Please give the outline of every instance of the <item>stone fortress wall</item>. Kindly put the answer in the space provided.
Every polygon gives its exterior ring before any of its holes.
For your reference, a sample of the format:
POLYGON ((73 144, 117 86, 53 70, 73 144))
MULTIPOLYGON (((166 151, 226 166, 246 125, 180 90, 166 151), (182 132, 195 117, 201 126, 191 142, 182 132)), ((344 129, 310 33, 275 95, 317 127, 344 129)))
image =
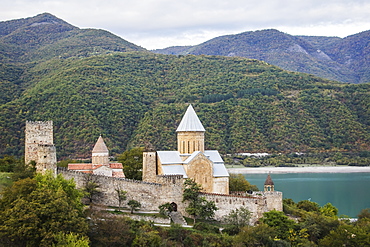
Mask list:
MULTIPOLYGON (((175 175, 163 176, 157 176, 158 183, 153 183, 121 178, 108 177, 99 175, 88 174, 67 170, 64 168, 58 168, 57 172, 62 175, 67 179, 74 179, 77 188, 83 188, 87 177, 92 175, 95 182, 99 184, 101 193, 95 202, 107 206, 118 206, 118 199, 116 189, 127 191, 127 198, 126 202, 130 200, 135 200, 141 203, 141 210, 148 211, 159 211, 158 207, 163 204, 167 203, 175 202, 179 211, 184 215, 188 215, 185 210, 187 204, 182 202, 183 190, 183 180, 182 176, 175 175)), ((251 223, 256 222, 258 218, 262 217, 263 213, 274 209, 282 211, 282 193, 277 191, 271 192, 256 192, 252 195, 247 196, 206 193, 201 194, 209 201, 214 201, 218 209, 215 213, 215 219, 221 220, 223 216, 227 215, 236 208, 245 207, 252 213, 251 223)))
MULTIPOLYGON (((126 203, 130 200, 135 200, 141 203, 141 210, 148 211, 159 211, 158 207, 163 204, 173 202, 177 204, 177 208, 183 215, 187 215, 185 211, 187 204, 182 202, 184 185, 184 180, 182 175, 155 175, 156 172, 150 167, 143 167, 143 169, 149 169, 149 179, 156 182, 149 182, 91 174, 67 170, 66 168, 56 168, 56 151, 53 142, 53 132, 52 121, 42 122, 27 122, 26 127, 26 154, 25 160, 27 164, 32 160, 36 161, 37 172, 43 172, 46 170, 52 170, 57 173, 62 175, 67 179, 72 179, 76 182, 76 187, 80 189, 84 187, 87 179, 91 179, 99 185, 100 194, 94 201, 95 203, 107 206, 118 206, 119 202, 116 190, 127 191, 127 198, 126 203)), ((201 193, 208 201, 214 201, 218 209, 215 213, 215 219, 219 220, 233 210, 241 207, 245 207, 252 212, 252 223, 262 216, 263 213, 274 209, 282 211, 282 193, 275 191, 269 191, 265 192, 255 192, 251 195, 244 194, 240 195, 236 195, 207 193, 201 193)), ((153 152, 144 153, 144 158, 149 160, 154 159, 153 152)))

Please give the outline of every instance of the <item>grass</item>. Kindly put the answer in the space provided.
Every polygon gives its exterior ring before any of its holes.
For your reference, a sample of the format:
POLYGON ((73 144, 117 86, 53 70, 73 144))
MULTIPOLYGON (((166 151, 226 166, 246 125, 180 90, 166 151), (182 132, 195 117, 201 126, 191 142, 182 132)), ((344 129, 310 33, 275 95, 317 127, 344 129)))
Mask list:
MULTIPOLYGON (((138 213, 134 211, 133 214, 129 213, 131 212, 120 211, 119 212, 118 207, 109 206, 109 208, 112 208, 116 210, 112 211, 109 211, 110 213, 119 215, 134 215, 145 216, 149 216, 159 218, 168 218, 168 217, 159 213, 138 213)), ((125 208, 121 207, 121 210, 127 210, 127 208, 125 208)))

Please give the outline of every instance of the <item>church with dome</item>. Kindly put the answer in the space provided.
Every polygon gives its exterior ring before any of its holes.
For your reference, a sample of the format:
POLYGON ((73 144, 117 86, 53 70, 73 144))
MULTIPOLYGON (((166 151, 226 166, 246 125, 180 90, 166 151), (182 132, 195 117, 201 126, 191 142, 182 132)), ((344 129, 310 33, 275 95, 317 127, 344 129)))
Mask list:
POLYGON ((205 129, 202 124, 192 106, 193 105, 189 105, 177 129, 177 150, 171 151, 166 151, 144 152, 143 157, 143 181, 156 183, 159 175, 181 175, 184 179, 191 178, 197 183, 201 185, 205 193, 229 194, 229 175, 222 158, 217 150, 205 150, 205 129))
POLYGON ((72 163, 68 164, 68 170, 81 172, 112 177, 124 178, 125 176, 122 169, 123 168, 122 163, 110 163, 109 158, 109 151, 101 135, 99 137, 92 151, 92 163, 72 163))

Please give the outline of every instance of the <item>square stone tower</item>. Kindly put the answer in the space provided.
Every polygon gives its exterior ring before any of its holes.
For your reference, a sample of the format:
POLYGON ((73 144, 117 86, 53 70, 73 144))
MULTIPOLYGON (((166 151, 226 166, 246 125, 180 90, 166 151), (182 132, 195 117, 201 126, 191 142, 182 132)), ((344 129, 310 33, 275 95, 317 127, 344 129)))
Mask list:
POLYGON ((55 147, 53 141, 53 121, 26 121, 25 138, 25 164, 29 164, 32 160, 36 162, 36 166, 37 172, 43 172, 46 170, 55 170, 56 164, 56 152, 55 147))

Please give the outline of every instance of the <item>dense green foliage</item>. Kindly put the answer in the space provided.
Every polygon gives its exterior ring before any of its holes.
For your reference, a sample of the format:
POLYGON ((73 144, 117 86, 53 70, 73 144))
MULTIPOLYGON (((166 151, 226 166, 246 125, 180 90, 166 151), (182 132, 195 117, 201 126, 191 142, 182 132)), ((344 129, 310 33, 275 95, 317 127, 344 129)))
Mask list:
POLYGON ((201 44, 195 46, 179 47, 171 47, 163 49, 155 50, 155 53, 181 55, 190 54, 199 55, 203 54, 207 55, 238 56, 261 60, 288 70, 313 74, 320 77, 344 82, 359 83, 370 82, 369 65, 369 44, 370 31, 367 31, 347 37, 343 39, 335 37, 294 36, 275 30, 266 30, 246 32, 234 35, 228 35, 215 38, 201 44))
MULTIPOLYGON (((358 221, 352 223, 344 219, 339 219, 337 215, 337 209, 329 203, 321 207, 314 202, 304 201, 296 203, 290 199, 284 199, 284 212, 274 211, 266 212, 260 220, 253 226, 249 225, 250 212, 245 208, 235 209, 220 222, 200 221, 191 228, 184 228, 178 225, 173 225, 166 227, 155 226, 152 222, 136 221, 123 217, 90 208, 88 216, 89 225, 86 221, 86 217, 83 213, 83 206, 80 201, 82 194, 76 190, 73 182, 65 180, 59 174, 56 178, 50 175, 38 175, 34 178, 28 178, 18 181, 3 191, 0 206, 2 213, 0 217, 0 245, 9 246, 135 246, 300 246, 370 246, 370 227, 369 208, 360 211, 358 221)), ((188 199, 195 198, 199 195, 199 189, 195 188, 193 183, 188 192, 188 199)))
POLYGON ((193 180, 191 179, 186 179, 184 183, 183 200, 183 202, 187 202, 188 204, 189 205, 185 209, 187 213, 193 217, 194 223, 194 225, 197 218, 204 219, 212 219, 214 215, 214 212, 219 209, 216 206, 214 201, 208 201, 199 193, 202 191, 202 187, 193 180))
POLYGON ((249 225, 249 211, 244 208, 235 210, 228 215, 223 223, 200 221, 191 228, 183 228, 178 225, 171 225, 171 227, 158 227, 149 222, 137 221, 94 213, 91 219, 92 222, 89 235, 92 246, 206 246, 320 246, 366 246, 370 244, 370 218, 364 216, 356 222, 352 223, 346 220, 339 220, 336 215, 329 216, 322 213, 321 210, 313 212, 298 208, 296 203, 289 199, 284 201, 284 207, 290 207, 289 217, 282 212, 276 211, 267 212, 254 226, 249 225))
POLYGON ((46 175, 38 174, 34 179, 28 178, 15 182, 12 186, 7 188, 3 191, 0 203, 0 209, 2 213, 0 215, 0 244, 3 246, 50 246, 54 243, 59 242, 58 237, 61 233, 64 234, 74 233, 83 235, 87 233, 88 226, 83 213, 83 206, 81 202, 82 193, 75 189, 75 184, 71 181, 67 181, 60 175, 55 177, 50 173, 46 175))
POLYGON ((258 187, 255 185, 251 185, 245 178, 243 174, 237 174, 231 173, 229 179, 229 190, 232 191, 245 191, 243 192, 250 190, 255 191, 259 191, 258 187))
MULTIPOLYGON (((33 47, 37 45, 37 50, 43 49, 48 55, 39 56, 46 59, 29 58, 30 63, 13 63, 9 62, 0 66, 0 106, 0 130, 2 134, 0 141, 0 155, 13 155, 19 158, 23 153, 25 120, 38 121, 52 120, 54 124, 54 140, 57 149, 58 159, 76 159, 90 157, 92 148, 99 134, 103 135, 111 154, 116 155, 134 147, 150 146, 157 150, 176 150, 176 129, 186 109, 188 103, 192 103, 206 130, 206 149, 216 149, 224 153, 247 152, 274 152, 287 153, 291 152, 364 151, 369 150, 370 102, 369 92, 370 84, 346 85, 325 80, 305 74, 288 72, 260 61, 236 57, 204 56, 172 56, 155 54, 147 52, 118 52, 108 47, 109 52, 98 52, 81 55, 79 48, 69 47, 66 57, 55 54, 48 50, 49 45, 64 41, 68 43, 76 31, 80 35, 96 32, 90 37, 73 41, 79 46, 86 47, 84 42, 91 41, 95 50, 103 49, 110 35, 96 30, 80 30, 55 19, 71 30, 47 35, 51 31, 48 25, 35 25, 39 28, 29 33, 39 40, 33 44, 22 44, 24 32, 18 31, 20 42, 12 44, 17 47, 33 47)), ((31 28, 32 24, 51 17, 47 14, 17 22, 3 22, 0 26, 3 34, 0 44, 15 34, 17 28, 31 28)), ((136 50, 128 48, 124 51, 136 50)), ((126 43, 121 40, 124 48, 126 43)))
POLYGON ((118 157, 118 162, 122 163, 124 173, 126 178, 138 180, 142 180, 142 176, 143 156, 143 148, 134 148, 124 152, 120 155, 118 157))

